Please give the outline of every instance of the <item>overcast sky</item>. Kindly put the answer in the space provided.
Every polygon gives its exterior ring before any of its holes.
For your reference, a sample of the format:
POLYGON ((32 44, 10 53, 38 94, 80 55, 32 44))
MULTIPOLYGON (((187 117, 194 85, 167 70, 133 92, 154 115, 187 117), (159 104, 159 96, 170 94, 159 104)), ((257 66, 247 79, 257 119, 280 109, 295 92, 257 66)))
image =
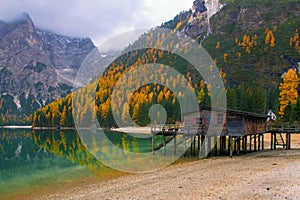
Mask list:
POLYGON ((148 28, 156 26, 171 19, 181 11, 191 9, 193 0, 1 0, 0 5, 0 19, 7 21, 13 20, 19 16, 24 12, 28 12, 37 27, 57 33, 70 36, 85 37, 90 37, 97 46, 108 39, 120 33, 139 28, 148 28))

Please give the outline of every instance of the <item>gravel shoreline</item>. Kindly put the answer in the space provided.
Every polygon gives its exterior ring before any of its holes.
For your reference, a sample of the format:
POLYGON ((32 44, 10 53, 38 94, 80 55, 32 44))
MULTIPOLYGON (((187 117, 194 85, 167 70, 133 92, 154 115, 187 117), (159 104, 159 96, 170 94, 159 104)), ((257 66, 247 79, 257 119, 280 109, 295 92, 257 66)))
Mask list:
MULTIPOLYGON (((292 150, 281 150, 279 149, 272 151, 268 149, 261 151, 233 157, 221 156, 204 159, 193 161, 189 158, 178 164, 173 164, 163 169, 154 172, 135 174, 128 174, 119 172, 111 174, 107 178, 95 177, 74 181, 61 185, 56 185, 40 190, 12 197, 9 199, 37 199, 50 200, 73 199, 133 199, 300 199, 300 135, 293 135, 292 150)), ((269 148, 270 144, 269 135, 265 136, 265 147, 269 148)))
POLYGON ((106 181, 93 181, 66 187, 42 194, 35 194, 23 198, 26 199, 108 199, 295 199, 300 198, 300 150, 278 150, 274 151, 266 150, 266 151, 248 154, 231 158, 227 157, 217 157, 179 164, 172 165, 164 169, 155 172, 129 175, 106 181))

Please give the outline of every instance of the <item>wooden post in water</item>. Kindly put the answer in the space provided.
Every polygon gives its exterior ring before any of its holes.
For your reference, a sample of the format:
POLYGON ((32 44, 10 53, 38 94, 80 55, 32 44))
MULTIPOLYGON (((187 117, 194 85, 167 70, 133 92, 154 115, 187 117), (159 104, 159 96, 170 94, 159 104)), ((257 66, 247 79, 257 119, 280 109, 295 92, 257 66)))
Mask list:
POLYGON ((183 137, 184 149, 184 157, 186 157, 186 138, 185 133, 183 133, 183 137))
POLYGON ((247 152, 247 135, 245 135, 244 138, 244 154, 248 153, 247 152))
POLYGON ((237 143, 237 155, 240 155, 240 146, 241 138, 242 137, 238 136, 237 143))
POLYGON ((192 157, 193 155, 193 136, 191 134, 191 145, 190 150, 191 152, 190 151, 192 157))
POLYGON ((206 157, 206 153, 205 155, 206 151, 206 135, 202 135, 201 143, 202 145, 202 149, 201 147, 202 153, 201 151, 202 157, 206 157))
POLYGON ((152 133, 152 153, 154 156, 155 152, 154 148, 155 142, 155 135, 156 134, 152 133))
POLYGON ((256 153, 257 149, 257 134, 255 134, 254 137, 254 150, 256 153))
POLYGON ((220 145, 219 143, 220 151, 220 155, 224 154, 223 153, 223 137, 221 134, 219 141, 220 139, 220 145))
POLYGON ((194 149, 193 156, 196 156, 196 141, 197 135, 194 135, 194 149))
POLYGON ((213 140, 214 148, 214 156, 217 156, 218 155, 217 148, 218 139, 217 136, 214 136, 214 142, 213 140))
POLYGON ((202 134, 198 132, 197 136, 198 138, 198 156, 200 152, 200 134, 202 134))
POLYGON ((245 136, 243 136, 242 139, 242 147, 241 148, 244 153, 245 151, 245 136))
POLYGON ((212 141, 213 136, 212 138, 212 136, 208 136, 208 156, 212 156, 212 149, 213 149, 211 145, 212 141))
POLYGON ((292 134, 288 133, 286 135, 286 150, 292 149, 291 148, 291 135, 292 134))
POLYGON ((206 134, 205 139, 204 146, 205 144, 204 149, 205 149, 204 152, 204 156, 207 158, 209 155, 208 156, 209 152, 209 136, 207 135, 206 134))
POLYGON ((274 146, 273 143, 274 137, 274 133, 271 133, 271 142, 270 140, 271 145, 271 149, 272 151, 274 146))
POLYGON ((291 145, 292 139, 291 140, 292 134, 289 134, 289 149, 291 149, 291 145))
POLYGON ((229 136, 229 153, 231 158, 233 155, 233 149, 232 140, 232 136, 229 136))
POLYGON ((164 154, 166 157, 166 137, 163 131, 163 135, 164 147, 164 154))
POLYGON ((258 134, 258 151, 260 151, 261 143, 261 134, 258 134))
POLYGON ((273 144, 274 148, 273 146, 274 150, 276 150, 276 140, 277 142, 276 132, 274 135, 273 144))
POLYGON ((174 139, 174 155, 176 155, 176 150, 177 146, 176 142, 177 138, 176 130, 174 133, 175 134, 174 139))
POLYGON ((233 142, 234 140, 233 145, 233 152, 236 152, 237 150, 237 142, 236 137, 233 137, 233 142))
POLYGON ((262 134, 262 150, 264 150, 264 134, 262 134))
POLYGON ((249 151, 252 152, 252 135, 249 135, 250 139, 250 142, 249 151))
POLYGON ((223 155, 224 155, 228 152, 226 152, 227 147, 226 149, 226 142, 227 138, 228 137, 224 136, 222 138, 223 145, 222 146, 223 155))

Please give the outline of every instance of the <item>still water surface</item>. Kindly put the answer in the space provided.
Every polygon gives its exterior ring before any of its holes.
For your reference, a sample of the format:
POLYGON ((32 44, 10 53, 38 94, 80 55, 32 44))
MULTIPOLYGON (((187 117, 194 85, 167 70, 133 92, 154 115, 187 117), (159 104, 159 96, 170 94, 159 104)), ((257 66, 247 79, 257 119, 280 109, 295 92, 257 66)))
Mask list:
MULTIPOLYGON (((106 173, 114 173, 114 170, 107 167, 99 161, 85 148, 76 131, 70 130, 53 130, 41 131, 21 129, 0 129, 0 198, 13 194, 31 192, 56 184, 61 184, 83 178, 96 176, 100 178, 106 173)), ((151 138, 143 138, 133 137, 123 133, 108 131, 106 134, 113 143, 123 149, 134 152, 151 152, 151 138)), ((102 147, 105 152, 110 150, 102 147)), ((156 142, 161 142, 160 137, 156 142)))

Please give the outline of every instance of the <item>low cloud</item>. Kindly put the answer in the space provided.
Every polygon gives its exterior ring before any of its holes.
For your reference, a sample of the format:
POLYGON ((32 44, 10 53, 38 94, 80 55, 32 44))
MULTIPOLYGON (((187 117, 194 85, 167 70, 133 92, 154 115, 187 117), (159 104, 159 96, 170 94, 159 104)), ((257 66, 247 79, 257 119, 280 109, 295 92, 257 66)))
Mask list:
POLYGON ((33 20, 36 26, 42 29, 69 36, 86 37, 92 38, 97 44, 103 42, 105 39, 122 32, 139 28, 148 28, 158 25, 162 22, 172 19, 180 11, 189 9, 192 5, 193 0, 121 0, 37 0, 2 0, 0 4, 0 18, 7 21, 12 20, 21 15, 22 12, 28 12, 33 20))

